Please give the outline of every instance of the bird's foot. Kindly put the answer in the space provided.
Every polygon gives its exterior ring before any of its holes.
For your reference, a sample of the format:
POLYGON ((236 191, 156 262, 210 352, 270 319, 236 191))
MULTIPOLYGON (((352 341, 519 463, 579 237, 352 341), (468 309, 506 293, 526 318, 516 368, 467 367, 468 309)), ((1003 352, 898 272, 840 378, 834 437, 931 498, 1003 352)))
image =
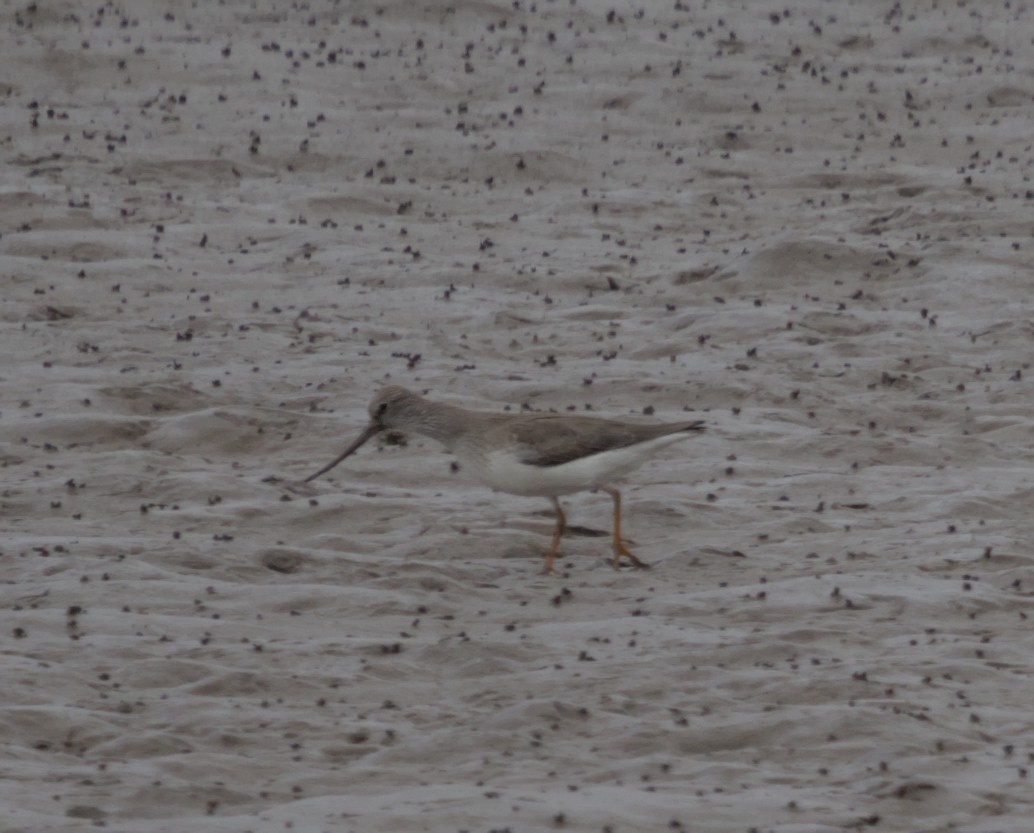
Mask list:
POLYGON ((555 559, 557 554, 555 550, 547 554, 542 570, 540 572, 541 575, 559 575, 560 573, 555 567, 555 559))
POLYGON ((626 558, 631 562, 630 566, 634 569, 649 569, 651 565, 642 561, 628 550, 622 543, 618 542, 615 546, 615 555, 613 565, 615 570, 620 569, 622 556, 626 558))

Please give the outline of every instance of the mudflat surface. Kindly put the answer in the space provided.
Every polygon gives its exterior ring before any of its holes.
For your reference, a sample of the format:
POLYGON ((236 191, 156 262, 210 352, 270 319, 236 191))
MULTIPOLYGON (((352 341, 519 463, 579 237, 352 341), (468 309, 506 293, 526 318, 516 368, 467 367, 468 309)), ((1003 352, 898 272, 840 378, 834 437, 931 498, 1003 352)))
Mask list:
POLYGON ((4 360, 0 372, 0 801, 3 833, 62 831, 547 831, 1013 831, 1030 830, 1034 453, 1032 272, 1032 11, 1023 4, 715 3, 485 2, 257 3, 12 4, 0 9, 0 323, 4 360), (551 410, 647 420, 707 419, 709 431, 647 464, 624 483, 628 545, 654 569, 616 573, 609 565, 610 500, 586 493, 564 499, 572 526, 556 577, 538 575, 553 523, 548 501, 490 493, 427 440, 369 446, 318 482, 300 483, 363 428, 369 397, 387 382, 482 410, 551 410))

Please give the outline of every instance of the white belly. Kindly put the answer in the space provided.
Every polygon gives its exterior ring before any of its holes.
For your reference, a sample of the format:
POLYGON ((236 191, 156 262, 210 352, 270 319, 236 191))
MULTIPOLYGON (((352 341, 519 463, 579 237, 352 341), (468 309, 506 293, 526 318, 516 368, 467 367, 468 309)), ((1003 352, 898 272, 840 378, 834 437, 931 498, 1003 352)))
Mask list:
POLYGON ((660 450, 676 442, 689 438, 691 434, 679 433, 658 438, 631 446, 598 453, 555 466, 533 466, 519 462, 512 454, 505 451, 490 452, 482 459, 473 459, 465 455, 460 455, 467 468, 474 476, 494 490, 525 496, 557 496, 606 486, 639 467, 660 450))

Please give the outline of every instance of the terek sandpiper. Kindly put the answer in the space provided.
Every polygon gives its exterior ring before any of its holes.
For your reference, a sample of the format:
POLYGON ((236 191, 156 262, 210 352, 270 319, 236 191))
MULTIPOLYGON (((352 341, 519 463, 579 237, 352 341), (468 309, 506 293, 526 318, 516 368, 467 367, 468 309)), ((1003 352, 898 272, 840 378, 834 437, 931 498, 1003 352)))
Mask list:
POLYGON ((656 424, 641 424, 577 415, 531 414, 513 415, 476 411, 434 402, 394 384, 379 391, 369 405, 370 424, 337 458, 307 478, 308 483, 336 466, 379 432, 391 429, 413 432, 439 441, 482 482, 494 490, 517 495, 550 497, 556 511, 555 531, 542 573, 549 574, 567 521, 557 497, 586 490, 607 492, 613 499, 614 509, 613 532, 614 568, 619 569, 622 556, 628 559, 633 567, 642 568, 649 566, 628 551, 621 539, 621 493, 610 484, 632 471, 662 449, 705 430, 703 421, 656 424))

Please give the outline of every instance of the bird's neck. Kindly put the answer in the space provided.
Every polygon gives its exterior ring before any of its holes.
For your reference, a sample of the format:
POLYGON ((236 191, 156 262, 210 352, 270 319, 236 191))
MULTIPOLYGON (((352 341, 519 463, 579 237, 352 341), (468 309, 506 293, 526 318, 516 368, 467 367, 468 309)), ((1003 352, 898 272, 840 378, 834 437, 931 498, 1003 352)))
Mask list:
POLYGON ((423 401, 420 413, 410 420, 402 428, 440 442, 450 450, 454 449, 471 430, 480 428, 482 422, 494 420, 495 414, 483 414, 444 404, 423 401))

